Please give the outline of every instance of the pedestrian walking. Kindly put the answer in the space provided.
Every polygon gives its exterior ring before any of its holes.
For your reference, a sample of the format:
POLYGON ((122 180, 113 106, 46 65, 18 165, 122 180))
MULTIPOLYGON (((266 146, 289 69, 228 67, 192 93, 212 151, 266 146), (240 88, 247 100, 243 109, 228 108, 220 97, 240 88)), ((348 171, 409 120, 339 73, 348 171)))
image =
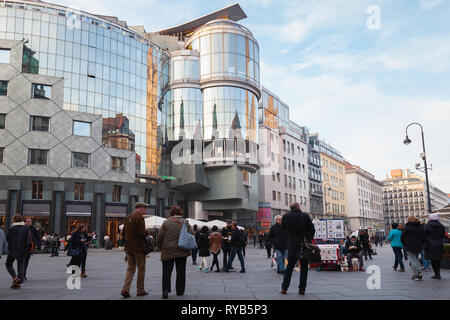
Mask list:
POLYGON ((26 225, 31 236, 31 237, 27 238, 29 239, 29 243, 32 248, 29 252, 27 252, 25 259, 24 276, 24 280, 27 280, 27 271, 30 259, 33 253, 34 249, 36 249, 40 250, 41 246, 41 238, 38 231, 32 223, 32 219, 30 218, 26 218, 25 221, 25 225, 26 225))
POLYGON ((298 260, 300 259, 301 270, 300 275, 299 294, 304 295, 307 283, 308 267, 308 261, 306 257, 303 253, 304 252, 303 247, 305 242, 312 242, 315 232, 314 226, 308 214, 302 212, 300 206, 296 201, 290 204, 291 211, 283 216, 281 224, 283 228, 287 230, 288 236, 288 264, 284 272, 281 294, 286 294, 290 284, 293 270, 298 260))
MULTIPOLYGON (((83 234, 83 235, 86 241, 83 243, 82 248, 81 255, 82 253, 81 262, 81 277, 87 277, 86 270, 86 263, 88 250, 90 243, 92 240, 92 235, 85 230, 83 234)), ((122 230, 122 237, 123 237, 123 228, 122 230)), ((123 238, 122 238, 122 242, 123 242, 123 238)))
POLYGON ((435 273, 432 279, 441 279, 440 270, 440 262, 443 258, 443 247, 445 236, 445 229, 443 225, 439 222, 439 216, 436 214, 430 214, 428 223, 424 226, 425 244, 424 248, 425 252, 425 259, 431 260, 431 264, 434 272, 435 273))
POLYGON ((248 234, 246 230, 244 230, 243 233, 244 233, 245 243, 242 249, 243 255, 244 259, 246 255, 246 247, 248 243, 248 234))
POLYGON ((199 234, 198 247, 199 253, 199 257, 201 257, 201 264, 199 268, 198 267, 199 271, 203 271, 207 273, 208 273, 210 269, 209 270, 208 263, 206 257, 210 257, 209 236, 209 230, 207 226, 203 226, 200 231, 199 234))
POLYGON ((85 226, 84 224, 78 224, 75 228, 71 235, 69 246, 68 253, 71 257, 71 259, 68 265, 66 266, 69 266, 74 265, 81 269, 82 259, 82 252, 84 244, 86 240, 84 236, 85 226))
POLYGON ((58 248, 58 242, 59 237, 58 234, 53 234, 51 238, 50 239, 51 257, 57 256, 59 255, 58 248))
POLYGON ((380 241, 380 236, 381 235, 377 234, 375 236, 374 243, 375 241, 375 245, 377 248, 380 241))
POLYGON ((220 252, 222 244, 222 236, 220 232, 219 234, 218 227, 214 225, 212 228, 210 236, 209 235, 209 240, 210 250, 213 255, 213 259, 211 267, 211 272, 216 265, 217 269, 215 272, 220 272, 220 268, 218 258, 218 256, 220 252))
POLYGON ((29 249, 29 244, 28 239, 29 235, 29 231, 21 215, 15 214, 13 217, 13 222, 11 226, 8 230, 6 236, 6 240, 8 244, 8 254, 7 259, 5 265, 8 272, 11 276, 13 280, 11 288, 16 289, 20 288, 25 279, 25 261, 27 253, 29 249), (17 261, 17 274, 14 269, 13 265, 14 261, 17 261))
POLYGON ((408 217, 408 221, 403 229, 401 236, 401 241, 404 247, 411 259, 411 263, 410 263, 413 273, 412 280, 422 280, 421 268, 419 258, 419 254, 421 253, 423 245, 425 244, 425 237, 423 228, 420 223, 418 218, 414 216, 408 217))
POLYGON ((252 234, 253 242, 253 247, 256 247, 257 241, 257 237, 256 233, 254 233, 252 234))
POLYGON ((234 221, 232 224, 231 248, 231 250, 230 257, 227 263, 222 270, 223 271, 228 273, 230 269, 234 259, 237 255, 239 260, 241 264, 241 268, 240 272, 245 274, 245 264, 244 259, 242 253, 242 248, 245 244, 245 236, 242 230, 238 229, 237 222, 234 221))
POLYGON ((287 247, 288 243, 288 234, 286 229, 282 228, 281 224, 282 222, 282 216, 278 214, 275 218, 276 223, 270 228, 269 235, 270 240, 273 244, 277 259, 277 274, 283 274, 285 269, 285 260, 288 256, 288 251, 287 247))
MULTIPOLYGON (((233 231, 232 226, 232 222, 229 218, 226 222, 227 223, 226 227, 222 228, 222 235, 223 243, 222 241, 223 259, 223 264, 224 268, 227 265, 229 257, 230 257, 231 251, 232 231, 233 231)), ((229 269, 233 269, 232 265, 229 269)))
POLYGON ((264 236, 264 245, 266 249, 267 253, 267 258, 270 259, 272 255, 272 243, 270 238, 269 237, 268 233, 265 233, 264 236))
POLYGON ((6 236, 3 230, 0 227, 0 260, 2 256, 2 255, 7 253, 8 247, 8 243, 6 239, 6 236))
POLYGON ((403 258, 402 253, 403 245, 401 242, 401 236, 402 232, 399 228, 399 225, 396 223, 392 223, 391 228, 392 226, 392 230, 390 232, 387 240, 391 243, 391 246, 393 250, 395 258, 393 269, 396 271, 398 266, 400 266, 400 272, 405 272, 405 268, 402 260, 403 258))
POLYGON ((370 260, 372 260, 371 249, 371 244, 369 240, 369 237, 366 230, 362 230, 359 235, 359 240, 361 244, 365 259, 365 260, 369 259, 366 257, 369 256, 370 260))
POLYGON ((178 297, 184 295, 186 278, 186 265, 187 257, 191 255, 191 250, 186 250, 179 247, 178 242, 180 233, 183 223, 186 223, 189 233, 194 234, 193 228, 182 218, 183 212, 179 206, 173 206, 170 210, 170 217, 166 220, 163 223, 157 237, 157 242, 161 250, 161 258, 163 271, 162 276, 162 295, 163 299, 168 299, 168 293, 171 292, 171 277, 173 270, 175 264, 176 268, 176 291, 178 297))
POLYGON ((142 243, 146 237, 150 235, 149 231, 145 229, 145 222, 143 216, 146 212, 149 205, 143 202, 137 202, 135 205, 135 211, 125 219, 125 223, 122 232, 124 244, 124 248, 126 255, 126 259, 128 266, 126 271, 124 283, 120 294, 125 298, 130 297, 130 289, 137 266, 137 296, 143 296, 148 295, 144 288, 146 261, 146 256, 144 252, 144 248, 142 243))
POLYGON ((362 255, 363 247, 361 243, 354 234, 353 236, 351 236, 349 241, 346 242, 346 252, 348 264, 348 268, 352 267, 352 259, 356 257, 359 261, 359 270, 364 272, 364 268, 362 255))
POLYGON ((258 239, 260 249, 263 249, 264 247, 264 232, 261 231, 259 234, 258 239))
POLYGON ((199 232, 197 224, 195 224, 194 226, 193 224, 193 229, 195 236, 195 237, 197 244, 197 248, 191 250, 192 254, 191 253, 192 259, 192 263, 193 265, 197 265, 197 262, 196 262, 198 254, 199 248, 198 250, 199 243, 198 245, 199 239, 199 232))

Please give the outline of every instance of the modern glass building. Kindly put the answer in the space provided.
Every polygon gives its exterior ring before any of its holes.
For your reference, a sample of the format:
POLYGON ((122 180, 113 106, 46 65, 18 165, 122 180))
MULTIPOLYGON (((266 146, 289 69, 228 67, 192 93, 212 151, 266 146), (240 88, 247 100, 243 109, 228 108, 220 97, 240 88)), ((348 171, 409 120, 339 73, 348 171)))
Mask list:
POLYGON ((76 223, 83 222, 99 234, 117 240, 118 227, 137 201, 151 203, 148 214, 167 215, 170 205, 182 205, 188 216, 202 219, 231 217, 251 227, 257 208, 257 108, 261 94, 258 43, 249 30, 236 22, 246 17, 241 8, 236 4, 172 28, 148 34, 142 26, 131 26, 115 17, 98 15, 44 2, 7 0, 0 3, 0 175, 0 218, 7 226, 13 214, 18 213, 38 219, 41 232, 68 233, 76 223), (193 140, 196 136, 200 141, 202 161, 196 164, 173 165, 173 151, 182 139, 193 140), (12 121, 32 122, 44 131, 46 147, 39 146, 36 127, 25 125, 25 132, 15 134, 12 121), (13 159, 20 156, 27 159, 22 167, 14 167, 13 159), (87 138, 94 141, 92 147, 83 146, 87 138), (58 157, 67 158, 66 162, 57 163, 58 157), (31 110, 38 103, 46 107, 31 110), (69 133, 62 133, 61 126, 67 129, 69 133))

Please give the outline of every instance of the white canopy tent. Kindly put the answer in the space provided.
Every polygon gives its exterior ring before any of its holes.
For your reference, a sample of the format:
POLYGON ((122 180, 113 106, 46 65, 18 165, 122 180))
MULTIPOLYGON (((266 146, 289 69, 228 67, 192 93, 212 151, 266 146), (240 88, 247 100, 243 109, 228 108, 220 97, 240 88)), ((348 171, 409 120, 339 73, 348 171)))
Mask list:
MULTIPOLYGON (((227 223, 223 221, 219 220, 214 220, 206 223, 206 224, 210 229, 215 225, 220 229, 221 229, 227 226, 227 223)), ((244 230, 245 230, 245 228, 241 226, 238 226, 239 229, 244 230)))
POLYGON ((195 225, 197 225, 199 229, 200 228, 206 225, 207 227, 207 223, 202 221, 190 218, 187 218, 184 220, 188 221, 189 224, 192 228, 195 225))
POLYGON ((162 224, 167 219, 162 217, 156 216, 152 216, 144 219, 145 223, 145 228, 148 229, 157 229, 161 228, 162 224))

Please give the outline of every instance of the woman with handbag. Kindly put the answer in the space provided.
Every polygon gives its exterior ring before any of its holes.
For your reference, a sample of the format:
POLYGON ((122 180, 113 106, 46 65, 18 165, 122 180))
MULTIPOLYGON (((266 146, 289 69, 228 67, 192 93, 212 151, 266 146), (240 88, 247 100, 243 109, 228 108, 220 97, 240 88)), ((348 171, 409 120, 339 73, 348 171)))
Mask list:
POLYGON ((209 270, 208 263, 206 257, 210 257, 209 236, 209 230, 207 226, 203 226, 200 231, 198 239, 198 244, 199 256, 201 259, 201 264, 199 268, 199 271, 203 271, 207 273, 208 273, 210 269, 209 270))
POLYGON ((194 235, 194 231, 187 221, 183 220, 183 210, 178 206, 173 206, 170 210, 170 217, 164 221, 158 233, 157 242, 161 250, 162 271, 162 295, 163 299, 168 299, 168 293, 171 292, 171 276, 175 264, 176 267, 176 290, 177 296, 182 296, 185 290, 186 272, 186 265, 187 257, 191 255, 191 250, 179 247, 180 234, 184 224, 186 224, 187 229, 190 234, 194 235))
POLYGON ((86 240, 85 235, 84 237, 85 226, 82 224, 78 224, 75 229, 71 235, 70 241, 70 245, 67 254, 72 257, 69 263, 68 266, 75 265, 79 267, 81 267, 83 250, 86 240))

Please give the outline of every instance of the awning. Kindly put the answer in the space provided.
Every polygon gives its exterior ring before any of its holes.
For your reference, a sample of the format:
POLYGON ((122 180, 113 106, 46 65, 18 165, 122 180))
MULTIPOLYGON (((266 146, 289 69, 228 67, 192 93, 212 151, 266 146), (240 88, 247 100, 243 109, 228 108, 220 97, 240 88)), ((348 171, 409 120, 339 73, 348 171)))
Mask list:
POLYGON ((66 215, 69 216, 91 216, 91 205, 89 204, 67 204, 66 207, 66 215))
POLYGON ((23 203, 23 216, 50 216, 50 209, 51 207, 49 203, 23 203))
POLYGON ((105 209, 105 217, 125 217, 127 214, 127 206, 113 206, 107 205, 105 209))

